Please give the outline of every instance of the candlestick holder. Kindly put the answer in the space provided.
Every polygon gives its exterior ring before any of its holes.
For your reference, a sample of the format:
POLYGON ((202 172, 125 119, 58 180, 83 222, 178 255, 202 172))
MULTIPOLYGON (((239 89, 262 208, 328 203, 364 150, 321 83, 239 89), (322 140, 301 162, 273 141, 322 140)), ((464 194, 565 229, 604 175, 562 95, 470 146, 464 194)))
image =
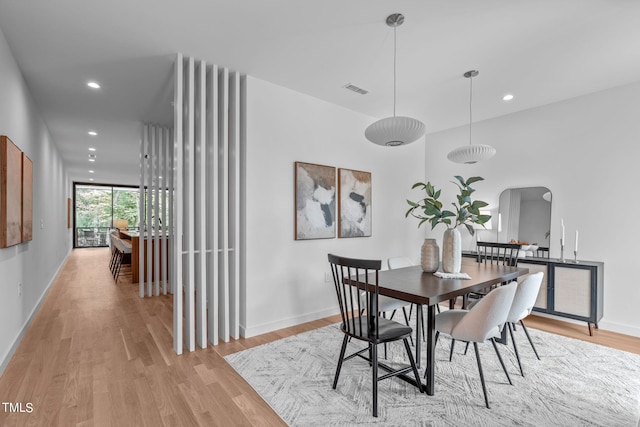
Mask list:
POLYGON ((561 262, 563 263, 567 262, 566 261, 564 257, 564 243, 563 239, 560 239, 561 247, 561 262))
POLYGON ((574 250, 574 263, 576 263, 576 264, 580 262, 577 259, 577 250, 574 250))

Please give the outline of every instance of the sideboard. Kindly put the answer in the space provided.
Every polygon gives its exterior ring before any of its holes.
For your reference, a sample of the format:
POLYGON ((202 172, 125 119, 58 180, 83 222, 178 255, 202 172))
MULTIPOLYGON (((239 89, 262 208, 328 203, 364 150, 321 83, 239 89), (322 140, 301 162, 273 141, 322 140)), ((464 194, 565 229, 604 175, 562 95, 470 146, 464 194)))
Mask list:
MULTIPOLYGON (((603 315, 603 291, 604 263, 600 262, 566 260, 528 257, 518 259, 518 266, 528 268, 531 273, 544 272, 544 279, 533 311, 587 322, 590 336, 592 332, 592 324, 596 329, 603 315)), ((463 252, 463 256, 477 258, 477 252, 463 252)), ((522 276, 519 281, 523 280, 528 276, 522 276)))

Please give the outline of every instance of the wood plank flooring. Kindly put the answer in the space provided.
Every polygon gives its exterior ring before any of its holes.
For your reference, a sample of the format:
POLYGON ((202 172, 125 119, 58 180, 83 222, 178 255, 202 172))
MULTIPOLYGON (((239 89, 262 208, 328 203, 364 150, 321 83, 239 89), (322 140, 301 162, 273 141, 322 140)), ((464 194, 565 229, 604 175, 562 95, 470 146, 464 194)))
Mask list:
MULTIPOLYGON (((257 394, 224 360, 223 356, 248 348, 337 322, 337 317, 323 319, 248 339, 236 340, 203 350, 176 356, 172 347, 172 296, 139 299, 137 285, 132 284, 129 277, 122 277, 116 285, 108 269, 109 249, 74 249, 57 278, 0 380, 0 401, 33 405, 33 412, 8 412, 0 405, 0 426, 99 426, 106 425, 129 426, 281 426, 286 425, 257 394)), ((640 339, 596 329, 593 337, 589 337, 587 327, 530 315, 526 322, 528 326, 625 350, 640 353, 640 339)))

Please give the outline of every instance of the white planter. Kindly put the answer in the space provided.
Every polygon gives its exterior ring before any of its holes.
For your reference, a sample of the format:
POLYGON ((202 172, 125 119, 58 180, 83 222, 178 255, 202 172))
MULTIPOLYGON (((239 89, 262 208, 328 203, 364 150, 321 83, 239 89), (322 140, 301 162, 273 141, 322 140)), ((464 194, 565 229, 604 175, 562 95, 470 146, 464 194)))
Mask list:
POLYGON ((447 229, 444 233, 443 238, 442 261, 442 268, 445 273, 459 273, 461 270, 461 261, 462 257, 461 236, 458 230, 454 228, 455 229, 447 229))

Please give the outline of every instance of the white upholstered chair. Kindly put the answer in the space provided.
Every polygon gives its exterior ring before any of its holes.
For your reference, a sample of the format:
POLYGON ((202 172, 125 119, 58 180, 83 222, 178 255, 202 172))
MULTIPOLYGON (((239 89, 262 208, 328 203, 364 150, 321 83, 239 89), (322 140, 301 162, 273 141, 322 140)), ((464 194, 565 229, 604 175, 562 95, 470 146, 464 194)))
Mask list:
POLYGON ((436 337, 436 345, 440 333, 448 334, 452 339, 452 352, 455 340, 473 343, 486 406, 489 409, 489 404, 479 352, 477 344, 490 339, 510 385, 512 383, 496 344, 494 338, 499 337, 506 321, 516 292, 516 282, 496 288, 491 291, 474 305, 470 310, 460 309, 453 309, 438 314, 435 319, 436 337))
POLYGON ((539 361, 539 356, 523 321, 532 311, 538 295, 544 274, 542 271, 534 274, 530 274, 525 280, 518 284, 513 303, 507 318, 507 326, 514 346, 514 350, 522 376, 524 376, 523 370, 516 342, 514 338, 515 323, 520 323, 533 350, 539 361))

